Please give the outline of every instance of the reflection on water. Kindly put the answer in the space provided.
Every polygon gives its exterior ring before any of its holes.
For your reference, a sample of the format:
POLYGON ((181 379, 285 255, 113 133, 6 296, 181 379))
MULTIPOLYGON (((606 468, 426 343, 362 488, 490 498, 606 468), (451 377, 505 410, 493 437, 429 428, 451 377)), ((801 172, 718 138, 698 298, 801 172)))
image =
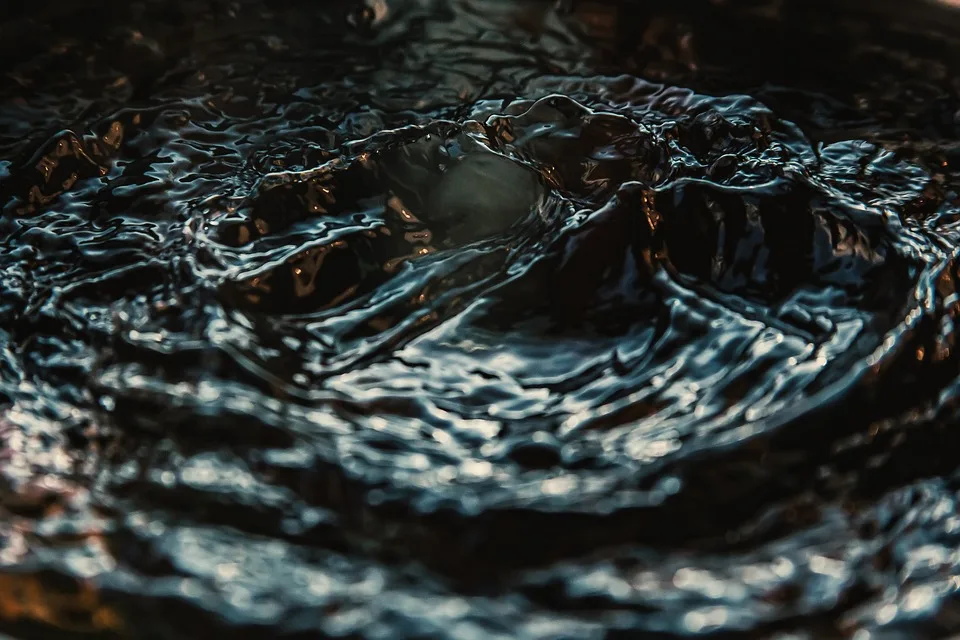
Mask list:
POLYGON ((25 637, 316 637, 582 638, 729 634, 748 637, 939 637, 960 627, 956 613, 960 569, 956 424, 960 129, 960 16, 932 3, 844 2, 509 2, 505 0, 417 0, 184 3, 148 0, 136 4, 45 2, 12 8, 0 24, 0 56, 6 63, 0 106, 0 315, 0 629, 25 637))

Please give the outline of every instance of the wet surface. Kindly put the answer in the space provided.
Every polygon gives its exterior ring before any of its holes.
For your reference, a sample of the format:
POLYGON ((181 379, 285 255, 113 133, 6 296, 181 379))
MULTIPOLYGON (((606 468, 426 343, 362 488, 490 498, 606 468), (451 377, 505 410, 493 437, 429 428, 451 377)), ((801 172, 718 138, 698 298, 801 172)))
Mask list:
POLYGON ((137 637, 582 638, 621 637, 938 638, 960 630, 960 476, 958 315, 960 311, 960 14, 935 3, 782 1, 517 3, 504 0, 397 0, 370 2, 145 2, 41 2, 5 7, 0 29, 0 337, 0 630, 21 637, 137 637))

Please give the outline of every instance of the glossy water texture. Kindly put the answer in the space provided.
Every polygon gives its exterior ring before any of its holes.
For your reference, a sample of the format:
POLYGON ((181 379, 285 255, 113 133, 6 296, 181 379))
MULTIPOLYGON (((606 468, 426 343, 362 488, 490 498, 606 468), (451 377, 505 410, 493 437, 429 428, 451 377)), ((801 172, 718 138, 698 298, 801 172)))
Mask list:
POLYGON ((22 637, 668 638, 708 635, 757 638, 935 638, 960 630, 960 360, 957 321, 960 310, 960 15, 934 2, 774 1, 567 2, 443 0, 181 2, 177 1, 4 4, 0 33, 0 601, 0 630, 22 637))

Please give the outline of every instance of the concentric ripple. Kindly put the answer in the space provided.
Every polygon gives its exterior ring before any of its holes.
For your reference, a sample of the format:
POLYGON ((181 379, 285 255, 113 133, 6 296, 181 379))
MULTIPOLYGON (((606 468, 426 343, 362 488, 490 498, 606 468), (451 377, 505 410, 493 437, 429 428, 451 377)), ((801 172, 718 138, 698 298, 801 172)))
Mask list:
POLYGON ((886 8, 852 2, 833 21, 801 2, 567 3, 478 0, 183 4, 149 0, 128 6, 23 8, 0 22, 0 56, 12 62, 0 90, 0 269, 0 629, 28 637, 138 637, 587 638, 726 634, 732 637, 939 637, 958 630, 957 383, 960 102, 956 13, 927 3, 895 26, 886 8), (804 67, 784 60, 788 49, 812 33, 804 67))

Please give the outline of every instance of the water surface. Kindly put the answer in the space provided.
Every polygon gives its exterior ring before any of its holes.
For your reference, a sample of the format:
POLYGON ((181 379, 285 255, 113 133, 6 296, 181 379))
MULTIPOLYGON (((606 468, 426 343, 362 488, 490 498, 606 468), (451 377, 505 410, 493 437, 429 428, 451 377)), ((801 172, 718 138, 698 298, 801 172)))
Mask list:
POLYGON ((48 2, 8 6, 0 26, 0 401, 0 629, 21 637, 671 638, 707 635, 753 638, 936 638, 960 630, 960 553, 957 317, 960 312, 960 16, 941 3, 771 0, 652 2, 457 0, 143 2, 48 2))

